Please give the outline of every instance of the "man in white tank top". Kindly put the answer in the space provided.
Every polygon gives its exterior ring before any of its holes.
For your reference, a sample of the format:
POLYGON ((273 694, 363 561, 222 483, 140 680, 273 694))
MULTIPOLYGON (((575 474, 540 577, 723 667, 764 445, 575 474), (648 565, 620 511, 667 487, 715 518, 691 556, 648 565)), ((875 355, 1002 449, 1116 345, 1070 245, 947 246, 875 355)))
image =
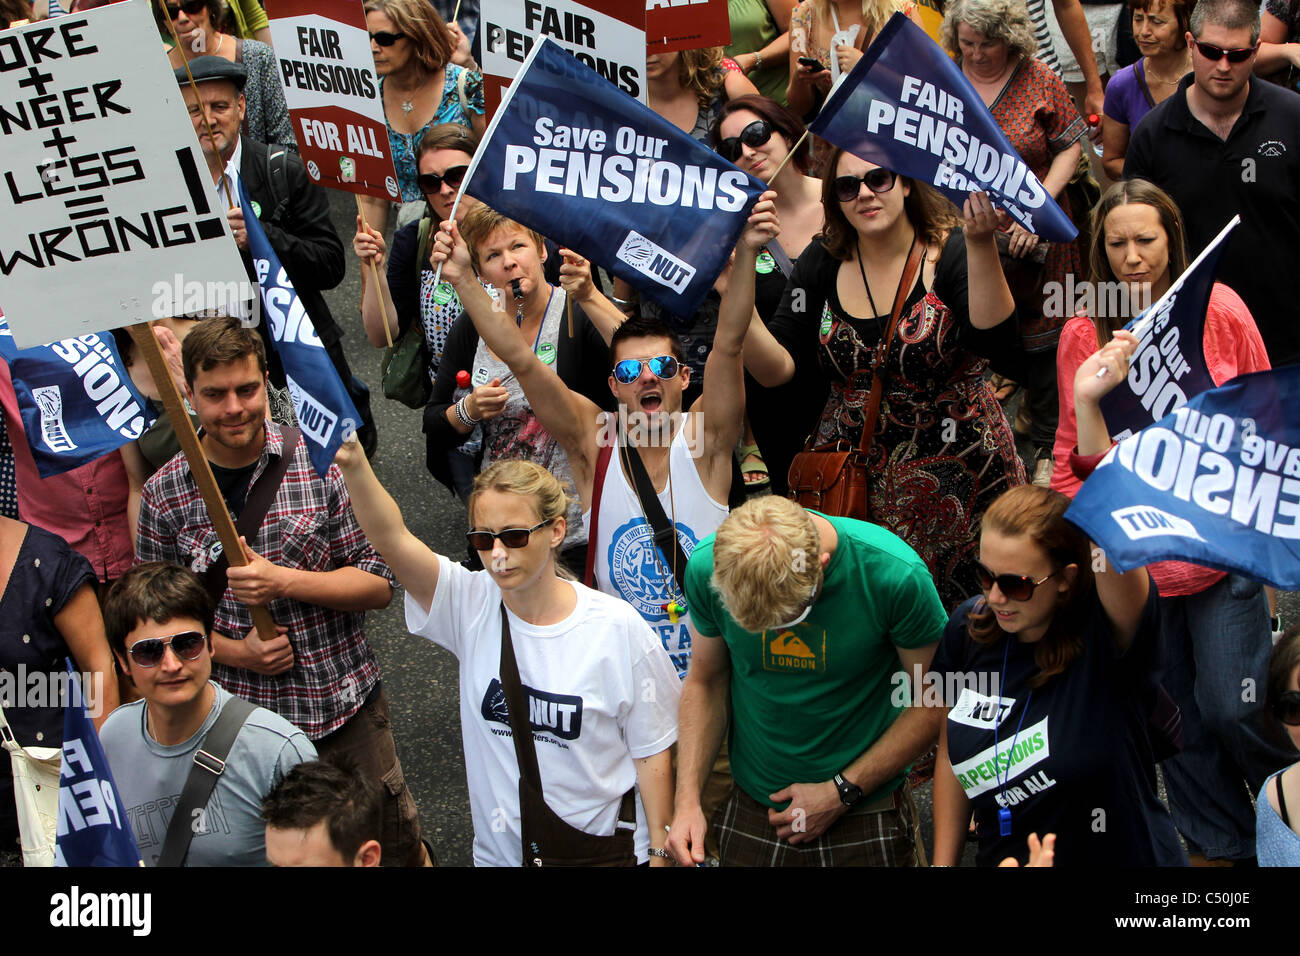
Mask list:
POLYGON ((679 583, 686 570, 676 548, 657 547, 630 469, 638 454, 666 517, 673 523, 684 558, 725 519, 732 472, 732 454, 741 432, 744 404, 742 345, 754 308, 754 263, 758 250, 780 232, 769 192, 756 205, 736 250, 732 281, 722 300, 713 347, 707 362, 704 391, 691 412, 682 413, 682 397, 691 375, 673 330, 654 319, 633 318, 614 329, 610 342, 610 388, 619 400, 619 418, 611 419, 587 398, 569 389, 533 352, 508 314, 493 309, 492 301, 473 276, 468 251, 453 224, 445 223, 435 239, 433 261, 443 263, 443 278, 452 283, 486 346, 516 375, 539 422, 562 444, 571 465, 594 560, 595 586, 632 604, 657 632, 683 678, 688 667, 692 643, 688 605, 679 583), (606 464, 603 481, 596 482, 602 457, 606 464))

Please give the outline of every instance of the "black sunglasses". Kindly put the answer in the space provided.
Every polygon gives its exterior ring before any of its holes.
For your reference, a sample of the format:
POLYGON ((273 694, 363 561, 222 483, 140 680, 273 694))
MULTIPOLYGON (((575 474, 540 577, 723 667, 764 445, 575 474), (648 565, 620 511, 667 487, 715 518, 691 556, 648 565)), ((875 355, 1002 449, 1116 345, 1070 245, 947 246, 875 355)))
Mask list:
POLYGON ((1029 576, 1008 574, 995 575, 987 568, 977 561, 976 570, 979 585, 983 591, 990 592, 995 583, 1006 599, 1017 601, 1028 601, 1037 587, 1057 574, 1057 570, 1036 581, 1029 576))
POLYGON ((188 0, 188 2, 177 4, 170 4, 166 5, 167 13, 173 19, 182 11, 191 17, 199 13, 207 7, 207 0, 188 0))
POLYGON ((676 377, 681 369, 676 358, 670 355, 662 355, 644 360, 638 359, 626 359, 617 363, 612 372, 615 380, 622 384, 632 384, 640 377, 643 365, 647 365, 652 373, 662 380, 670 380, 676 377))
POLYGON ((1290 726, 1300 726, 1300 691, 1286 691, 1273 701, 1271 707, 1274 716, 1281 722, 1290 726))
POLYGON ((530 528, 520 528, 504 529, 498 532, 480 531, 467 531, 466 536, 470 547, 477 551, 491 551, 493 547, 493 542, 499 539, 507 549, 517 549, 525 547, 529 542, 532 534, 541 528, 552 524, 555 518, 542 521, 530 528))
POLYGON ((458 189, 461 185, 468 168, 467 164, 449 168, 443 174, 431 173, 422 173, 417 176, 417 183, 422 192, 428 194, 434 194, 440 192, 444 183, 452 189, 458 189))
POLYGON ((380 31, 378 32, 369 34, 370 38, 377 44, 382 47, 389 47, 395 44, 399 39, 403 39, 407 36, 405 33, 397 32, 380 31))
POLYGON ((156 666, 162 661, 166 649, 169 645, 178 658, 187 661, 197 660, 207 639, 206 635, 193 631, 188 631, 174 635, 169 638, 149 638, 138 641, 129 648, 129 653, 133 661, 140 667, 149 668, 156 666))
POLYGON ((742 145, 757 148, 769 142, 773 132, 771 127, 765 120, 759 120, 749 124, 743 129, 738 137, 731 137, 721 140, 716 152, 729 161, 734 162, 742 155, 742 145))
POLYGON ((872 193, 878 195, 889 191, 895 186, 896 174, 890 170, 878 167, 865 172, 861 177, 845 175, 837 177, 833 180, 833 188, 836 198, 841 202, 850 202, 858 196, 860 191, 860 184, 865 184, 872 193))
POLYGON ((1225 49, 1216 45, 1193 39, 1193 42, 1202 55, 1212 62, 1216 63, 1225 56, 1230 64, 1239 64, 1249 59, 1258 49, 1254 46, 1245 48, 1225 49))

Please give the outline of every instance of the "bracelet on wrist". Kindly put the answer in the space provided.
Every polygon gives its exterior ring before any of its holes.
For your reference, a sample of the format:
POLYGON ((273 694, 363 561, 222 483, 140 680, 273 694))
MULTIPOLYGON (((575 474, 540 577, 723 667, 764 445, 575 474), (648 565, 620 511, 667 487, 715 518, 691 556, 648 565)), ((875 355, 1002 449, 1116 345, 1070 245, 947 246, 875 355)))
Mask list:
POLYGON ((459 421, 467 428, 472 430, 474 426, 480 422, 480 419, 472 417, 468 412, 467 405, 467 395, 454 404, 455 413, 459 421))
POLYGON ((757 70, 761 69, 763 60, 761 51, 754 51, 754 57, 755 57, 753 66, 751 67, 751 71, 757 70))

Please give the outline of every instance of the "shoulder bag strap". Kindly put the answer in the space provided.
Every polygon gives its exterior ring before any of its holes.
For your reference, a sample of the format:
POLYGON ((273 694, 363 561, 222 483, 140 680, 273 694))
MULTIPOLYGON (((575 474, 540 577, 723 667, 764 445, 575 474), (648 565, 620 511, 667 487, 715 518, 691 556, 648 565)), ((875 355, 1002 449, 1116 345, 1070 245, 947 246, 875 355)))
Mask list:
POLYGON ((583 580, 584 586, 596 588, 594 567, 597 547, 599 510, 602 498, 603 486, 612 454, 612 445, 604 442, 600 448, 596 464, 591 505, 591 519, 587 546, 586 563, 583 580))
POLYGON ((194 824, 194 812, 205 807, 225 767, 225 762, 242 727, 251 713, 256 709, 255 705, 238 697, 232 697, 226 702, 213 726, 194 755, 192 766, 166 832, 161 853, 156 866, 161 867, 177 867, 183 864, 195 833, 194 824))
POLYGON ((514 746, 521 777, 537 790, 539 794, 543 793, 536 751, 528 716, 528 708, 519 674, 508 622, 508 613, 502 602, 500 606, 501 627, 500 677, 507 704, 514 746))
POLYGON ((685 594, 685 577, 687 560, 673 525, 664 511, 646 470, 638 449, 623 444, 621 433, 619 437, 620 447, 627 449, 628 467, 634 482, 635 490, 645 516, 652 529, 654 541, 666 561, 670 561, 679 588, 685 594))
POLYGON ((773 239, 766 244, 766 248, 768 252, 773 258, 783 275, 788 279, 793 269, 793 263, 777 239, 773 239))
MULTIPOLYGON (((235 525, 236 533, 252 543, 293 460, 301 435, 299 428, 281 425, 282 452, 278 459, 267 467, 247 494, 244 507, 235 525)), ((201 577, 215 605, 219 604, 227 585, 228 556, 224 553, 201 577)))
POLYGON ((891 312, 890 321, 879 353, 881 357, 873 370, 872 387, 864 415, 863 426, 859 446, 861 456, 865 458, 872 442, 882 396, 883 386, 882 366, 888 361, 889 349, 901 316, 903 306, 915 282, 916 275, 923 258, 925 246, 918 238, 914 238, 891 312))

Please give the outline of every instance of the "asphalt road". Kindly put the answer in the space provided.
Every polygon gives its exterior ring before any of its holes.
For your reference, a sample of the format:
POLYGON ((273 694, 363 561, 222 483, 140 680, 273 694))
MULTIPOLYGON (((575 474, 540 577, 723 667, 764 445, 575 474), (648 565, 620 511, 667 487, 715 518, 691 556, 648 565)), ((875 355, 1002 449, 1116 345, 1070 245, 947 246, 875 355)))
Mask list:
MULTIPOLYGON (((443 865, 472 864, 472 829, 460 732, 458 667, 454 656, 425 639, 412 636, 405 627, 402 594, 400 590, 389 608, 367 616, 367 632, 380 661, 394 720, 394 732, 405 775, 417 803, 424 831, 443 865)), ((407 526, 434 550, 460 560, 465 551, 466 510, 451 493, 426 473, 420 412, 383 398, 380 386, 380 349, 371 348, 361 328, 359 267, 349 245, 355 230, 355 204, 351 195, 330 190, 332 219, 348 251, 348 273, 340 287, 324 294, 336 319, 345 331, 345 348, 354 371, 372 388, 372 406, 379 433, 378 452, 373 462, 375 473, 401 507, 407 526)), ((927 784, 915 793, 927 847, 933 837, 931 786, 927 784)), ((1282 615, 1289 622, 1300 621, 1300 593, 1282 594, 1282 615)), ((974 843, 969 843, 963 863, 974 864, 974 843)))

